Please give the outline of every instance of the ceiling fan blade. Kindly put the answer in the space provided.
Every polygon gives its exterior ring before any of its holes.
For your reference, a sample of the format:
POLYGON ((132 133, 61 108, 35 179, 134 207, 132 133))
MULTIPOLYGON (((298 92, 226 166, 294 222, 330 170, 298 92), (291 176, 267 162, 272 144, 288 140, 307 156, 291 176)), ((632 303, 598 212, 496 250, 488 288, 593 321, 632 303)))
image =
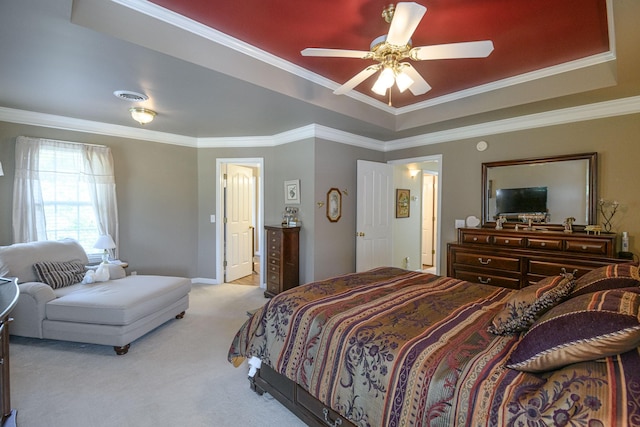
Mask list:
POLYGON ((488 56, 494 49, 493 42, 489 40, 484 41, 466 42, 426 46, 414 47, 409 54, 410 58, 416 60, 431 60, 444 59, 467 58, 483 58, 488 56))
POLYGON ((301 51, 302 56, 332 57, 338 57, 355 58, 366 59, 372 56, 372 52, 368 51, 352 50, 335 49, 319 48, 307 48, 301 51))
POLYGON ((366 68, 357 74, 344 84, 335 90, 333 93, 339 95, 347 93, 376 72, 380 69, 381 65, 374 65, 366 68))
POLYGON ((398 46, 405 46, 409 41, 415 30, 426 12, 426 7, 413 2, 401 2, 396 5, 395 9, 386 41, 387 43, 398 46))
POLYGON ((409 88, 413 95, 417 96, 425 93, 432 89, 431 87, 418 72, 410 63, 404 62, 402 71, 407 74, 414 82, 409 88))

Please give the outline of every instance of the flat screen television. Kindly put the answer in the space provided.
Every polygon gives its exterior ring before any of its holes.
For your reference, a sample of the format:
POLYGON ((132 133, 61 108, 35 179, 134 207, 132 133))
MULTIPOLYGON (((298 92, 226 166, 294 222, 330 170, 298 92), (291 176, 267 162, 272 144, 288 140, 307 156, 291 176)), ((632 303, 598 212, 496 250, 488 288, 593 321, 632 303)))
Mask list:
POLYGON ((499 189, 496 192, 496 211, 498 215, 503 214, 536 213, 547 213, 547 187, 529 187, 527 188, 521 188, 499 189))

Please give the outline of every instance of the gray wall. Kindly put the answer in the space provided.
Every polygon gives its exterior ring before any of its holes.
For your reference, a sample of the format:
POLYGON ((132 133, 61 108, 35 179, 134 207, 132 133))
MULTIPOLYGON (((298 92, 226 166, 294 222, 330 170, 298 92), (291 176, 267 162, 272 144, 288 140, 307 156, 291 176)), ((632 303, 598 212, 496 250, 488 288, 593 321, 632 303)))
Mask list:
POLYGON ((313 203, 316 217, 314 233, 317 237, 315 241, 315 254, 314 258, 315 270, 314 279, 320 279, 355 271, 356 194, 357 182, 356 166, 357 160, 384 161, 384 154, 380 152, 324 140, 317 140, 315 146, 316 172, 315 176, 316 190, 313 203), (335 223, 330 222, 326 216, 326 197, 328 190, 335 187, 339 189, 342 193, 342 217, 335 223), (317 202, 325 202, 324 206, 318 207, 317 202), (346 188, 347 194, 343 193, 346 188))
POLYGON ((0 158, 5 174, 0 180, 0 245, 12 244, 12 230, 11 221, 15 148, 15 138, 20 135, 105 145, 110 147, 114 158, 120 229, 119 236, 120 258, 129 262, 129 271, 136 271, 140 274, 160 274, 193 277, 197 270, 197 230, 195 226, 197 219, 197 150, 192 148, 100 135, 0 122, 0 158))
POLYGON ((216 187, 215 168, 216 158, 264 158, 265 194, 265 223, 279 223, 284 206, 283 181, 290 179, 301 179, 300 217, 303 222, 301 241, 301 280, 308 281, 353 271, 355 267, 355 215, 356 159, 383 161, 442 154, 442 206, 441 273, 446 272, 446 243, 455 240, 454 220, 472 215, 480 216, 480 178, 482 162, 596 151, 599 155, 599 197, 618 201, 623 205, 613 221, 615 232, 629 231, 631 251, 640 254, 640 200, 635 184, 640 182, 640 145, 637 141, 640 130, 640 115, 636 114, 481 137, 490 144, 485 152, 474 149, 478 139, 469 139, 384 153, 322 140, 306 140, 268 148, 194 148, 0 122, 0 158, 6 175, 0 178, 0 245, 11 244, 11 214, 15 136, 22 135, 110 145, 114 156, 119 207, 121 256, 139 273, 173 274, 191 277, 215 278, 216 225, 209 222, 209 215, 214 212, 216 187), (326 192, 332 187, 349 190, 343 198, 343 215, 338 223, 330 223, 316 202, 326 200, 326 192))
MULTIPOLYGON (((619 201, 622 205, 614 220, 613 232, 629 231, 630 237, 630 250, 640 255, 640 196, 636 187, 640 180, 640 169, 637 164, 640 159, 640 145, 638 141, 640 133, 640 114, 635 114, 520 131, 486 136, 476 139, 469 139, 389 152, 386 160, 408 158, 436 154, 443 154, 441 185, 442 197, 441 215, 442 229, 441 251, 446 254, 446 243, 456 240, 454 224, 456 218, 463 219, 470 215, 481 216, 481 164, 485 162, 590 152, 599 152, 598 182, 598 197, 619 201), (475 147, 480 139, 487 141, 490 147, 484 152, 478 152, 475 147)), ((441 273, 446 274, 446 255, 441 260, 441 273)))

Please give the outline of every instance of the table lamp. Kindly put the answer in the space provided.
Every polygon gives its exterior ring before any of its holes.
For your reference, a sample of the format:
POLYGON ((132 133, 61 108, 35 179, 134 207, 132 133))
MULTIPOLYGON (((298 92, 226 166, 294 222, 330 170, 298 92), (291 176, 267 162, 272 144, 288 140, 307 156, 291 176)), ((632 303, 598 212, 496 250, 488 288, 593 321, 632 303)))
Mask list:
POLYGON ((104 252, 102 256, 102 260, 105 264, 109 263, 109 255, 108 250, 116 248, 115 243, 110 235, 106 234, 107 235, 101 235, 98 239, 93 248, 103 249, 104 252))

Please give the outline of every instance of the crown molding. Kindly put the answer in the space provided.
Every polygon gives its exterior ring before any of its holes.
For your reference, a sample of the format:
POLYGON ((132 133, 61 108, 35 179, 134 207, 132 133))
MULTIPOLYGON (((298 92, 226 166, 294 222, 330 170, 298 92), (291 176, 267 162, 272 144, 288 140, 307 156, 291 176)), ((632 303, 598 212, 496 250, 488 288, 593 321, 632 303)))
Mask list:
POLYGON ((316 138, 385 152, 459 140, 543 127, 631 114, 640 113, 640 96, 624 98, 528 115, 513 118, 494 121, 388 141, 382 141, 331 128, 317 124, 312 124, 270 136, 259 136, 196 138, 180 135, 47 114, 0 107, 0 121, 118 137, 142 140, 198 148, 216 148, 271 147, 312 138, 316 138))
POLYGON ((0 120, 8 122, 66 130, 126 138, 145 140, 161 143, 184 146, 197 147, 197 139, 195 138, 181 135, 119 125, 73 118, 63 116, 13 109, 4 107, 0 107, 0 120))
POLYGON ((550 126, 631 114, 640 113, 640 96, 626 98, 543 112, 524 116, 472 125, 449 130, 441 131, 390 141, 385 144, 385 151, 392 151, 420 146, 505 133, 550 126))

